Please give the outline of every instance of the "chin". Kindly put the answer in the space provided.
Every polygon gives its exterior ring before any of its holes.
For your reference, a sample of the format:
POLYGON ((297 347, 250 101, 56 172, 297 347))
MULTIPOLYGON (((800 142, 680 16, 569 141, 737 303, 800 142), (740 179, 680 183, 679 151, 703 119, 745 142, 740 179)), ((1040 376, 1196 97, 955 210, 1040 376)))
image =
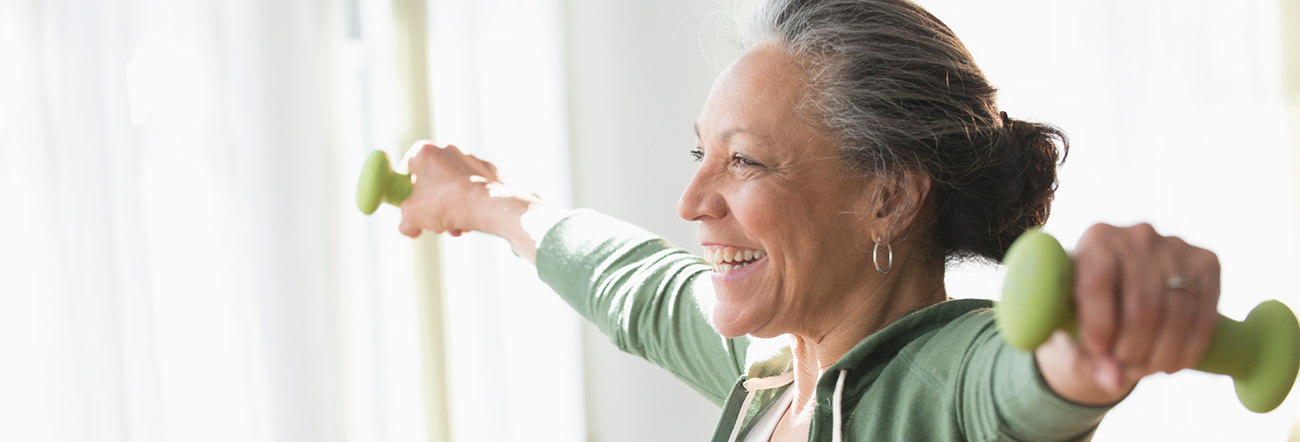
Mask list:
POLYGON ((713 326, 718 333, 729 339, 737 338, 746 335, 752 335, 762 338, 759 328, 767 322, 763 315, 758 315, 750 309, 746 309, 742 307, 719 302, 715 307, 712 316, 713 326))

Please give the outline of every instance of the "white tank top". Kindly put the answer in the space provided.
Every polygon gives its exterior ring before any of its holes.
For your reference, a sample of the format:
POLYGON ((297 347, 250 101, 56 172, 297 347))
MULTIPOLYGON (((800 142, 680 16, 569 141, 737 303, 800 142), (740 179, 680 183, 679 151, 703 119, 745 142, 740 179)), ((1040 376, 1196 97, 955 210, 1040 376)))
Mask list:
POLYGON ((759 420, 745 438, 745 442, 769 442, 774 434, 775 429, 781 418, 788 409, 792 403, 794 389, 792 385, 780 396, 769 410, 759 420))

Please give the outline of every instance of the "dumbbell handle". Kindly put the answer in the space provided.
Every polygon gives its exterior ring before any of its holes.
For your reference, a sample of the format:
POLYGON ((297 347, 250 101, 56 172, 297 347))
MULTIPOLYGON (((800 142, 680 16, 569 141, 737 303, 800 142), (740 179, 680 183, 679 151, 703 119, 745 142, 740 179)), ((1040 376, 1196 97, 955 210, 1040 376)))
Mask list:
MULTIPOLYGON (((1238 396, 1244 406, 1254 412, 1263 413, 1276 408, 1288 396, 1300 367, 1300 325, 1289 308, 1274 299, 1262 303, 1250 312, 1245 321, 1238 322, 1220 315, 1211 342, 1202 359, 1193 369, 1233 377, 1238 396)), ((1012 246, 1003 261, 1007 268, 1002 301, 997 308, 996 317, 1000 332, 1011 346, 1028 351, 1036 349, 1058 328, 1075 335, 1076 319, 1072 296, 1073 280, 1073 262, 1056 239, 1037 230, 1024 233, 1012 246)))
POLYGON ((398 173, 392 169, 390 157, 383 150, 375 150, 368 155, 362 167, 358 182, 356 195, 358 208, 365 214, 372 214, 381 203, 385 202, 398 207, 410 195, 412 188, 412 183, 409 175, 398 173))

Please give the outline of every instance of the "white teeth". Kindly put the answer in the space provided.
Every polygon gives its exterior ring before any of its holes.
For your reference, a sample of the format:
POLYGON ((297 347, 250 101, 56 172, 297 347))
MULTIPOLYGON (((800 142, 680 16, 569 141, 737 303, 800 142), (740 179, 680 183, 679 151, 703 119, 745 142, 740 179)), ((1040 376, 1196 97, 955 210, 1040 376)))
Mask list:
POLYGON ((714 271, 722 272, 741 268, 751 263, 755 260, 763 258, 767 254, 763 251, 759 250, 745 250, 726 247, 722 248, 711 248, 704 250, 703 256, 707 262, 714 265, 714 271))

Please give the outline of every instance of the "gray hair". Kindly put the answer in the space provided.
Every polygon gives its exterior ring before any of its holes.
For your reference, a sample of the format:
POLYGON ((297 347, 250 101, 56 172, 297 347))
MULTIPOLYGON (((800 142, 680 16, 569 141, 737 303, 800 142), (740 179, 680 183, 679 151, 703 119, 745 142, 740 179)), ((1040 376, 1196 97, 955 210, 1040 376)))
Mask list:
POLYGON ((908 0, 762 0, 749 15, 749 21, 741 26, 741 45, 745 48, 771 41, 798 57, 810 74, 811 83, 799 110, 838 142, 848 167, 866 176, 896 176, 906 169, 919 170, 932 180, 928 203, 933 208, 935 233, 931 245, 948 260, 981 259, 1000 261, 1013 240, 1026 230, 1046 222, 1057 183, 1056 167, 1068 151, 1066 134, 1054 126, 1011 119, 995 105, 996 89, 986 80, 966 48, 943 22, 908 0))

